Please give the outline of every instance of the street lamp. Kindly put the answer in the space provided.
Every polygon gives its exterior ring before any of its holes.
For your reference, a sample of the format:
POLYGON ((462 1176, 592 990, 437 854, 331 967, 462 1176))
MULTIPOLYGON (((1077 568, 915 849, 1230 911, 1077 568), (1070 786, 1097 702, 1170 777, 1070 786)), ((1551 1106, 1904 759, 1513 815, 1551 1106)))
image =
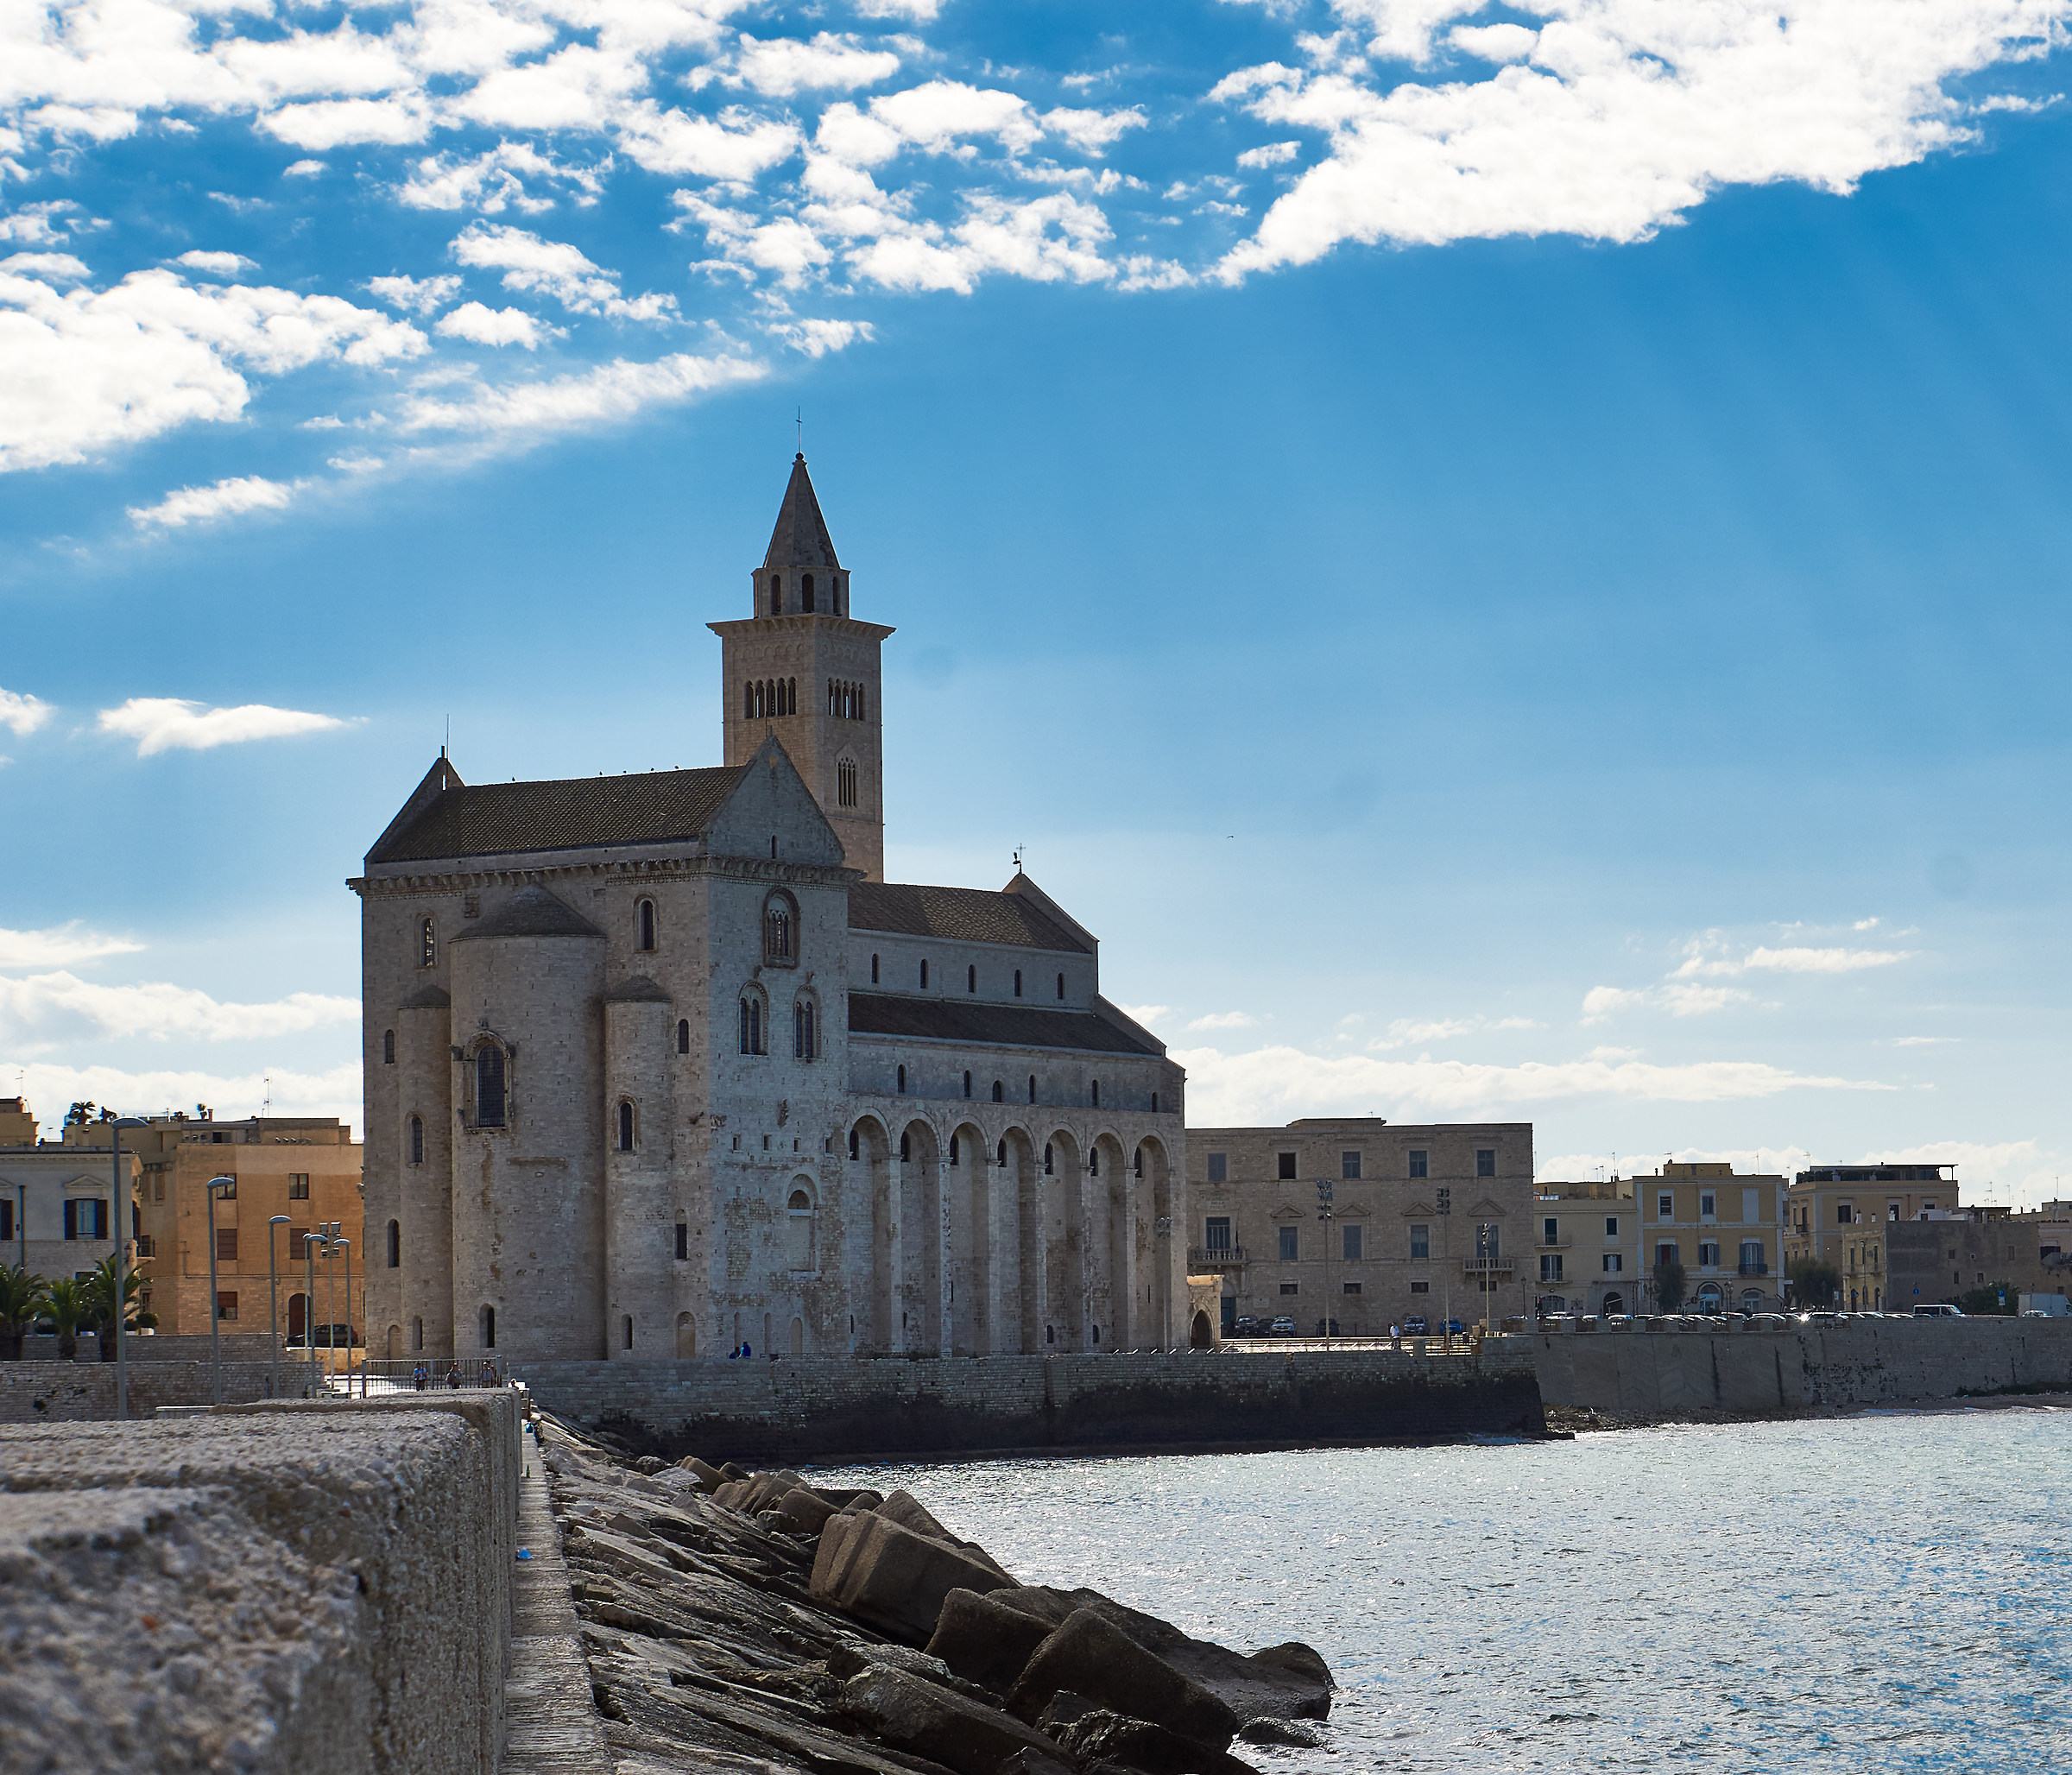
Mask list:
POLYGON ((277 1399, 280 1393, 279 1358, 281 1340, 278 1311, 275 1228, 290 1223, 290 1216, 276 1215, 268 1219, 269 1323, 270 1397, 277 1399))
POLYGON ((1450 1251, 1448 1236, 1450 1212, 1450 1188, 1442 1187, 1436 1191, 1436 1212, 1442 1221, 1442 1276, 1443 1349, 1450 1352, 1451 1339, 1450 1251))
MULTIPOLYGON (((348 1238, 338 1238, 333 1241, 344 1250, 345 1261, 346 1325, 347 1331, 346 1361, 347 1396, 351 1392, 353 1342, 351 1323, 351 1241, 348 1238)), ((334 1323, 332 1334, 334 1349, 336 1327, 334 1323)))
POLYGON ((114 1220, 115 1250, 114 1254, 117 1368, 117 1416, 119 1422, 128 1418, 124 1323, 127 1314, 124 1253, 127 1226, 120 1210, 126 1193, 122 1186, 122 1130, 147 1125, 142 1118, 117 1117, 112 1121, 114 1144, 111 1172, 111 1216, 114 1220))
POLYGON ((311 1398, 316 1397, 316 1366, 313 1317, 314 1292, 313 1268, 316 1248, 325 1241, 325 1234, 320 1229, 305 1234, 304 1252, 306 1273, 305 1302, 305 1336, 311 1372, 311 1398))
MULTIPOLYGON (((336 1310, 336 1272, 334 1266, 342 1222, 333 1222, 326 1224, 325 1254, 327 1276, 327 1307, 326 1349, 335 1351, 336 1310)), ((328 1392, 328 1380, 333 1370, 334 1355, 325 1357, 325 1391, 328 1392)))
POLYGON ((1333 1203, 1334 1185, 1330 1179, 1318 1179, 1316 1185, 1319 1201, 1318 1217, 1323 1229, 1324 1294, 1323 1329, 1326 1350, 1331 1347, 1331 1247, 1330 1233, 1334 1216, 1333 1203))
POLYGON ((220 1175, 210 1180, 206 1186, 209 1266, 209 1287, 212 1330, 212 1403, 219 1405, 223 1403, 220 1354, 220 1308, 218 1292, 218 1241, 214 1208, 219 1194, 227 1195, 236 1191, 235 1176, 220 1175))

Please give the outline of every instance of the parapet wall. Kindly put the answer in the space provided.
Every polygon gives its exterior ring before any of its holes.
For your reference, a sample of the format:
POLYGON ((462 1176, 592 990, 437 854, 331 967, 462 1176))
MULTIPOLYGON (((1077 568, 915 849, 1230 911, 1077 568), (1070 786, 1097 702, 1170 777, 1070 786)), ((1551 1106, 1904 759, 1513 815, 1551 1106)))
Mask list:
MULTIPOLYGON (((111 1420, 116 1416, 116 1364, 25 1361, 0 1363, 0 1425, 111 1420)), ((212 1369, 209 1363, 182 1361, 128 1367, 129 1409, 133 1418, 148 1418, 161 1406, 209 1405, 213 1400, 212 1369)), ((243 1403, 269 1399, 275 1369, 269 1362, 233 1363, 226 1360, 223 1367, 224 1403, 243 1403)), ((285 1362, 281 1367, 282 1394, 302 1392, 308 1372, 285 1362)))
POLYGON ((90 1772, 231 1769, 250 1775, 494 1775, 501 1755, 519 1458, 516 1395, 492 1390, 452 1399, 250 1406, 144 1422, 0 1428, 0 1642, 10 1649, 0 1669, 0 1764, 9 1768, 90 1772))
POLYGON ((581 1424, 613 1430, 655 1451, 755 1462, 859 1456, 1176 1445, 1422 1442, 1477 1433, 1537 1435, 1544 1430, 1530 1337, 1486 1338, 1474 1353, 1426 1355, 1393 1349, 897 1359, 794 1358, 668 1362, 515 1363, 514 1371, 546 1409, 581 1424))
POLYGON ((1531 1337, 1542 1396, 1547 1405, 1586 1407, 1629 1418, 1651 1418, 1710 1412, 1778 1416, 1822 1406, 1846 1407, 2051 1388, 2072 1389, 2072 1320, 1994 1317, 1956 1320, 1881 1318, 1718 1331, 1692 1319, 1690 1330, 1656 1329, 1541 1330, 1531 1337))

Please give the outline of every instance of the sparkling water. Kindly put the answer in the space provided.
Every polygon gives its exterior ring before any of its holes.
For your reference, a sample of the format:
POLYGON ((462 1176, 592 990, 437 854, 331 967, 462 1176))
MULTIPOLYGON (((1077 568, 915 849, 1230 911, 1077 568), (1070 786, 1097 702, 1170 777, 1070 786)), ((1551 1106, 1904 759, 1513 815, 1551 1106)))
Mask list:
POLYGON ((1341 1684, 1322 1752, 1235 1746, 1248 1761, 1291 1775, 1296 1771, 2043 1771, 2072 1765, 2068 1507, 2072 1502, 2072 1411, 2025 1408, 1875 1414, 1811 1422, 1601 1432, 1561 1443, 1147 1457, 1020 1460, 816 1469, 816 1482, 906 1488, 1027 1582, 1089 1587, 1239 1650, 1299 1638, 1327 1657, 1341 1684))

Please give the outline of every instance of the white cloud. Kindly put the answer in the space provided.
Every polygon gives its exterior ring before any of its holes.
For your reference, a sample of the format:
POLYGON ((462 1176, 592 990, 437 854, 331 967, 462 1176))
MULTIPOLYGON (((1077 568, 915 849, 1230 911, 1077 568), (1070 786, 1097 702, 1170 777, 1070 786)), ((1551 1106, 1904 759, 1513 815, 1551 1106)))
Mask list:
POLYGON ((157 982, 111 986, 92 983, 61 971, 16 978, 0 977, 0 1041, 49 1043, 60 1041, 128 1037, 215 1040, 274 1038, 357 1020, 360 1007, 356 1000, 300 992, 267 1004, 221 1003, 203 991, 157 982))
POLYGON ((18 737, 26 737, 47 722, 52 712, 51 705, 32 695, 0 690, 0 725, 8 728, 18 737))
POLYGON ((853 9, 858 16, 867 18, 898 18, 918 23, 932 22, 938 16, 944 0, 854 0, 853 9))
POLYGON ((313 159, 304 159, 294 161, 283 169, 283 177, 319 177, 328 170, 326 163, 321 160, 313 159))
POLYGON ((377 276, 369 280, 365 287, 378 298, 403 311, 427 316, 448 301, 461 288, 464 280, 458 275, 438 275, 420 280, 404 275, 377 276))
POLYGON ((212 276, 231 277, 246 269, 256 268, 256 262, 233 252, 196 250, 181 254, 174 262, 212 276))
POLYGON ((809 319, 771 327, 771 331, 794 348, 814 359, 841 350, 859 340, 868 341, 875 336, 870 323, 837 319, 809 319))
POLYGON ((1582 1020, 1587 1025, 1625 1010, 1646 1007, 1665 1008, 1678 1018, 1710 1014, 1752 1000, 1753 995, 1740 989, 1703 986, 1673 980, 1660 986, 1641 989, 1622 989, 1601 986, 1588 990, 1582 1003, 1582 1020))
POLYGON ((1282 1123, 1302 1115, 1367 1114, 1374 1105, 1394 1103, 1405 1111, 1465 1115, 1526 1105, 1584 1099, 1665 1102, 1716 1102, 1767 1099, 1793 1090, 1886 1091, 1896 1088, 1876 1082, 1799 1073, 1757 1061, 1715 1060, 1671 1065, 1596 1058, 1501 1065, 1429 1059, 1384 1060, 1361 1054, 1310 1054, 1288 1045, 1231 1054, 1211 1049, 1172 1052, 1172 1058, 1189 1071, 1189 1112, 1204 1126, 1282 1123))
POLYGON ((1259 168, 1284 164, 1295 159, 1300 152, 1301 143, 1296 141, 1283 141, 1241 152, 1237 158, 1237 165, 1249 168, 1259 168))
POLYGON ((257 509, 282 509, 293 501, 298 485, 275 482, 256 476, 226 479, 205 487, 184 487, 167 495, 155 506, 128 508, 129 515, 136 525, 181 527, 191 522, 205 522, 257 509))
MULTIPOLYGON (((1305 72, 1273 62, 1239 72, 1219 85, 1214 94, 1269 123, 1311 129, 1327 137, 1330 152, 1271 208, 1254 235, 1222 262, 1225 276, 1309 262, 1346 241, 1436 243, 1463 238, 1561 232, 1615 242, 1641 240, 1725 185, 1798 181, 1826 192, 1850 193, 1867 173, 1911 162, 1969 139, 1942 83, 2040 47, 2063 17, 2052 0, 1804 0, 1774 5, 1765 0, 1545 0, 1531 62, 1502 66, 1485 79, 1393 84, 1346 60, 1305 72)), ((1422 61, 1440 24, 1481 9, 1469 0, 1333 0, 1347 23, 1373 33, 1373 54, 1422 61)), ((1479 54, 1519 42, 1493 25, 1469 39, 1479 54)))
POLYGON ((90 931, 76 919, 61 925, 31 931, 0 930, 0 969, 61 967, 80 962, 142 951, 143 945, 132 940, 90 931))
POLYGON ((560 330, 543 326, 534 316, 513 306, 494 311, 478 302, 470 301, 452 311, 435 325, 433 333, 495 347, 515 344, 534 351, 544 338, 557 336, 560 330))
POLYGON ((1961 1039, 1958 1038, 1917 1036, 1909 1036, 1892 1039, 1890 1045, 1903 1047, 1936 1045, 1953 1044, 1961 1039))
POLYGON ((1838 947, 1796 947, 1777 948, 1759 945, 1740 957, 1706 953, 1706 941, 1702 938, 1690 946, 1690 952, 1671 977, 1733 976, 1753 970, 1804 974, 1841 974, 1892 965, 1912 958, 1916 951, 1858 950, 1838 947))
POLYGON ((61 244, 70 237, 54 226, 54 219, 64 219, 71 225, 77 225, 69 212, 80 211, 77 204, 68 199, 56 199, 24 205, 0 218, 0 241, 15 241, 28 245, 61 244))
MULTIPOLYGON (((131 1071, 104 1065, 73 1066, 33 1059, 22 1068, 22 1088, 32 1103, 57 1106, 84 1100, 120 1106, 123 1113, 154 1114, 206 1102, 224 1117, 255 1114, 269 1097, 274 1115, 293 1116, 335 1116, 357 1127, 362 1112, 363 1071, 357 1060, 315 1075, 284 1070, 222 1075, 192 1068, 131 1071)), ((11 1083, 16 1069, 0 1064, 11 1083)))
POLYGON ((287 106, 259 118, 257 126, 286 143, 321 153, 348 144, 407 145, 423 141, 433 128, 433 112, 415 93, 396 98, 325 100, 287 106))
POLYGON ((673 296, 650 294, 629 300, 621 296, 617 275, 597 266, 572 244, 545 240, 537 235, 507 224, 471 223, 452 243, 452 250, 463 265, 501 269, 505 287, 547 294, 574 312, 649 321, 668 318, 676 308, 673 296))
POLYGON ((211 709, 195 701, 165 698, 132 698, 117 708, 100 711, 97 722, 101 731, 137 740, 137 756, 142 758, 170 749, 206 750, 223 745, 342 729, 348 723, 334 717, 258 704, 211 709))
POLYGON ((766 96, 787 97, 805 90, 853 90, 888 79, 900 68, 900 55, 889 50, 867 48, 856 35, 821 31, 810 40, 780 39, 761 41, 743 32, 733 56, 700 68, 692 74, 691 83, 695 88, 715 79, 732 86, 746 86, 766 96))
POLYGON ((379 471, 385 465, 383 458, 361 452, 327 458, 327 465, 343 473, 356 475, 370 473, 379 471))
POLYGON ((1259 1019, 1241 1010, 1217 1014, 1208 1014, 1191 1020, 1185 1026, 1189 1032, 1255 1027, 1259 1019))
POLYGON ((526 144, 504 142, 471 159, 436 154, 421 159, 396 195, 410 207, 452 210, 472 205, 484 213, 499 213, 509 205, 527 213, 540 213, 554 207, 555 197, 537 195, 527 183, 550 182, 574 186, 578 206, 597 203, 611 165, 610 156, 594 165, 565 164, 526 144))
POLYGON ((1494 63, 1521 62, 1531 57, 1538 42, 1538 31, 1514 23, 1502 22, 1481 27, 1457 27, 1449 35, 1451 43, 1467 54, 1494 63))
POLYGON ((1516 1016, 1494 1020, 1478 1016, 1474 1018, 1425 1020, 1405 1019, 1393 1020, 1384 1035, 1372 1039, 1367 1045, 1370 1052, 1387 1052, 1407 1045, 1419 1045, 1481 1033, 1528 1030, 1541 1026, 1532 1020, 1516 1016))
POLYGON ((18 252, 0 262, 0 273, 9 273, 53 282, 77 282, 85 281, 90 275, 86 264, 72 254, 41 252, 18 252))
POLYGON ((666 176, 692 176, 744 185, 796 154, 801 139, 796 125, 737 111, 723 112, 717 120, 661 109, 649 100, 620 112, 614 125, 620 149, 646 170, 666 176))
POLYGON ((421 394, 408 401, 399 427, 407 432, 454 432, 532 443, 567 430, 629 418, 650 405, 672 404, 735 383, 767 376, 767 366, 752 360, 677 354, 644 363, 618 358, 588 371, 543 381, 470 388, 458 400, 421 394))
POLYGON ((1084 153, 1098 155, 1129 129, 1145 127, 1148 119, 1140 107, 1105 112, 1096 109, 1056 108, 1043 114, 1041 120, 1046 133, 1062 138, 1084 153))
POLYGON ((1134 1006, 1124 1005, 1118 1007, 1131 1019, 1148 1027, 1169 1014, 1170 1007, 1160 1004, 1134 1006))

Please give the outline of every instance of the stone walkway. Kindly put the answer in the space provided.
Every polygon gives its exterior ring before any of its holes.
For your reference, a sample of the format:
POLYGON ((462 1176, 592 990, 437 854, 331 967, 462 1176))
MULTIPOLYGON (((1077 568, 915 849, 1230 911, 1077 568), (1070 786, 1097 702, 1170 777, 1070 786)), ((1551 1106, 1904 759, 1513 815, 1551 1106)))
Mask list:
POLYGON ((527 1471, 521 1484, 518 1543, 534 1556, 515 1567, 512 1661, 506 1685, 506 1744, 502 1775, 610 1775, 612 1764, 592 1701, 590 1673, 581 1650, 559 1531, 552 1512, 540 1450, 527 1438, 527 1471))

